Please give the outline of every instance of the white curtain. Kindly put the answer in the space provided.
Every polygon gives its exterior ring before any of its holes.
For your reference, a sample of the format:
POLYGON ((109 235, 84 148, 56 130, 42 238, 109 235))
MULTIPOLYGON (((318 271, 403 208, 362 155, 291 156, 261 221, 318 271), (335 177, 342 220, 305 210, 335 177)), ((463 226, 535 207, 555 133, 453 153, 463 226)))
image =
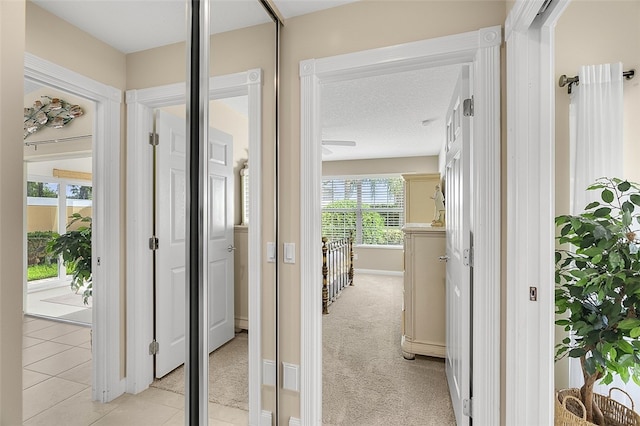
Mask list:
POLYGON ((570 106, 571 177, 571 214, 580 213, 588 203, 599 198, 597 191, 586 191, 587 187, 600 177, 621 177, 623 164, 623 69, 621 63, 581 66, 579 72, 579 84, 573 87, 570 106))
MULTIPOLYGON (((601 65, 582 66, 579 71, 579 84, 573 87, 570 106, 571 184, 571 197, 570 208, 571 214, 579 214, 587 204, 600 199, 600 191, 586 191, 587 187, 600 177, 623 177, 623 69, 621 63, 601 65)), ((640 388, 631 381, 625 385, 617 376, 610 386, 596 385, 595 391, 606 395, 611 385, 619 387, 630 393, 637 407, 640 402, 640 388)), ((583 380, 579 360, 570 357, 570 387, 581 387, 583 380)), ((611 395, 625 404, 630 403, 618 393, 611 395)))

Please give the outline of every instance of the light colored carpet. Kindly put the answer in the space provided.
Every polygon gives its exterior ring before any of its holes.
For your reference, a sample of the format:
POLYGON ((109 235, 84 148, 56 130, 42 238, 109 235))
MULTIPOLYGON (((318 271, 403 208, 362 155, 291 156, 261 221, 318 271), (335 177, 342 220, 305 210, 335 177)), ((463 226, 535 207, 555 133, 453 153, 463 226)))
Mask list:
MULTIPOLYGON (((209 355, 209 401, 223 405, 248 410, 248 336, 247 332, 236 333, 236 337, 209 355)), ((162 378, 154 381, 150 386, 184 395, 184 366, 181 366, 162 378)))
POLYGON ((400 346, 401 334, 401 314, 403 283, 402 278, 376 275, 355 275, 355 286, 346 288, 340 298, 329 307, 330 314, 323 317, 323 424, 328 425, 368 426, 381 425, 391 426, 400 425, 440 426, 455 425, 455 421, 445 374, 445 365, 442 359, 418 356, 412 361, 403 359, 400 346))

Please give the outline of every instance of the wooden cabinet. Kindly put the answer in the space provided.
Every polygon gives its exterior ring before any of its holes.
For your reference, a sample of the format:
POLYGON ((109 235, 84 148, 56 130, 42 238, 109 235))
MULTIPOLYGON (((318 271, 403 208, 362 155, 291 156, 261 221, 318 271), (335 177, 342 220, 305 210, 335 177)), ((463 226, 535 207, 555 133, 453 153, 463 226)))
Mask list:
POLYGON ((402 331, 401 348, 406 359, 413 359, 416 354, 438 357, 446 357, 446 321, 445 317, 446 305, 446 263, 440 261, 438 257, 446 255, 445 228, 432 228, 429 224, 419 223, 409 223, 403 228, 404 234, 405 266, 404 275, 404 292, 402 314, 402 331))
POLYGON ((403 174, 402 176, 405 181, 405 223, 430 223, 434 220, 435 214, 435 204, 432 198, 435 192, 435 186, 440 184, 440 175, 437 173, 433 174, 403 174))

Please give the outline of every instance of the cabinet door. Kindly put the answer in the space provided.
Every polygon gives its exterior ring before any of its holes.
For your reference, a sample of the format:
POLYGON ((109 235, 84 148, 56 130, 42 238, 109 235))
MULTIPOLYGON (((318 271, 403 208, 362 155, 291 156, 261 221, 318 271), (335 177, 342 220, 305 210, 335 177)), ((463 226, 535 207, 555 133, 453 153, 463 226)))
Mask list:
POLYGON ((411 175, 403 175, 405 182, 405 223, 430 223, 434 220, 435 214, 435 204, 432 198, 434 194, 436 185, 440 184, 440 174, 413 174, 411 175))

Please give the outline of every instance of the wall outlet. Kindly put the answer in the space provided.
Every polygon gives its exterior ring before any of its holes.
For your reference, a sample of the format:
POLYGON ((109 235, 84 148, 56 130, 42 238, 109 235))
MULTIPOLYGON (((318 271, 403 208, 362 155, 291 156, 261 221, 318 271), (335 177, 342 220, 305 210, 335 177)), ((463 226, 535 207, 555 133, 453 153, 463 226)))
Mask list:
POLYGON ((262 381, 263 385, 275 386, 276 376, 276 365, 274 361, 265 359, 263 361, 263 377, 262 381))

